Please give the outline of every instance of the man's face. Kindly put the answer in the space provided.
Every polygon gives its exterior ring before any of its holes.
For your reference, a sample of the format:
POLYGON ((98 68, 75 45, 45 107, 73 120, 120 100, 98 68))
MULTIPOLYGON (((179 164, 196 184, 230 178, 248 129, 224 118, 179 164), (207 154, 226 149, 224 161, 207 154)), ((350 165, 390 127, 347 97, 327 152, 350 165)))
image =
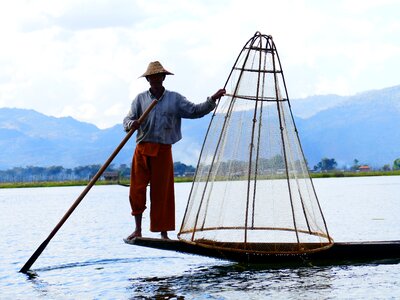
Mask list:
POLYGON ((146 76, 146 78, 149 83, 151 87, 157 87, 162 86, 163 82, 165 79, 166 75, 162 73, 158 74, 157 74, 146 76))

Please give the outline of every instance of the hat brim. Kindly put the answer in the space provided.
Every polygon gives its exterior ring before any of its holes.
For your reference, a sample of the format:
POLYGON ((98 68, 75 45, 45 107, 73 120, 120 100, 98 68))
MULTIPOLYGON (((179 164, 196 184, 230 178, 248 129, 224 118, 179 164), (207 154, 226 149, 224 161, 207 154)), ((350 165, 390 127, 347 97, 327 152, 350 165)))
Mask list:
POLYGON ((139 77, 138 78, 146 77, 149 76, 158 74, 173 75, 174 75, 174 74, 170 72, 165 70, 166 71, 156 72, 146 72, 142 75, 139 77))

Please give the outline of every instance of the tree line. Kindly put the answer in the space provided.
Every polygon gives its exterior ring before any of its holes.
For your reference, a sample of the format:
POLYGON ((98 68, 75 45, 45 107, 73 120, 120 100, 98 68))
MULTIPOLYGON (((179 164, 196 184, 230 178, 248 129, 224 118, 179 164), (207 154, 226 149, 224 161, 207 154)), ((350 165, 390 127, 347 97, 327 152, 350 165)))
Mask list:
MULTIPOLYGON (((73 168, 65 168, 61 166, 38 167, 38 166, 15 167, 7 170, 0 170, 0 183, 17 182, 37 182, 60 181, 89 180, 96 174, 101 167, 101 164, 91 164, 93 165, 80 166, 73 168)), ((268 159, 261 160, 258 168, 260 172, 268 172, 272 170, 279 170, 284 168, 285 164, 283 158, 278 155, 268 159)), ((219 170, 219 175, 235 172, 241 175, 248 170, 248 164, 236 160, 234 163, 230 162, 221 163, 219 170)), ((312 171, 317 172, 327 172, 337 170, 338 164, 334 158, 324 158, 313 167, 312 171)), ((129 178, 131 169, 130 165, 124 164, 117 166, 111 164, 103 173, 112 173, 117 174, 119 179, 129 178)), ((174 162, 174 174, 176 177, 187 176, 193 176, 196 169, 192 166, 179 162, 174 162)), ((388 164, 384 165, 380 170, 385 171, 396 170, 400 170, 400 158, 394 160, 392 165, 388 164)), ((353 164, 347 168, 342 168, 348 171, 359 171, 362 164, 355 158, 353 164)))
MULTIPOLYGON (((38 166, 15 167, 7 170, 0 170, 0 183, 15 182, 37 182, 60 181, 89 180, 95 175, 102 166, 99 164, 91 164, 93 165, 80 166, 72 168, 65 168, 61 166, 38 167, 38 166)), ((129 178, 131 169, 130 165, 122 164, 118 166, 111 164, 105 171, 104 173, 113 173, 118 174, 118 178, 129 178)), ((194 166, 187 165, 180 162, 174 162, 174 170, 175 176, 184 176, 187 174, 193 174, 195 170, 194 166)))
MULTIPOLYGON (((338 165, 335 159, 333 158, 324 158, 314 166, 313 171, 332 171, 336 170, 338 165)), ((396 158, 398 159, 395 159, 392 165, 388 164, 386 164, 379 169, 379 170, 383 171, 400 170, 400 158, 396 158)), ((360 168, 364 165, 369 165, 367 164, 361 164, 359 160, 358 159, 354 159, 353 164, 349 167, 344 167, 343 169, 350 171, 360 171, 360 168)))

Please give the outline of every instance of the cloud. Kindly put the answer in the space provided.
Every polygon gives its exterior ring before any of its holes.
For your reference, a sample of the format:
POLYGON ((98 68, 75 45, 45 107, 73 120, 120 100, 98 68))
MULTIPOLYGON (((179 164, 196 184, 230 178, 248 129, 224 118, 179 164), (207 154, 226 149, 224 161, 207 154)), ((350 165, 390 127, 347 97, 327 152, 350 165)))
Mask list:
POLYGON ((400 65, 400 22, 397 17, 400 6, 396 1, 351 1, 330 2, 307 0, 301 1, 285 0, 279 1, 251 0, 243 2, 238 0, 212 1, 155 0, 85 1, 27 1, 17 0, 0 5, 0 36, 2 43, 0 50, 0 106, 30 108, 49 115, 58 116, 70 115, 80 120, 93 123, 103 128, 119 123, 129 109, 130 102, 137 93, 147 88, 146 80, 136 78, 143 73, 150 61, 159 60, 176 75, 167 77, 166 88, 178 91, 194 102, 201 102, 224 84, 236 57, 246 41, 258 30, 273 36, 282 62, 289 93, 292 98, 324 93, 350 94, 373 88, 382 88, 397 84, 397 76, 400 65))
POLYGON ((117 1, 96 1, 95 3, 90 1, 76 1, 61 14, 52 18, 52 22, 56 25, 64 29, 77 31, 81 30, 98 29, 105 28, 132 27, 137 23, 144 19, 139 6, 134 1, 124 0, 117 1))

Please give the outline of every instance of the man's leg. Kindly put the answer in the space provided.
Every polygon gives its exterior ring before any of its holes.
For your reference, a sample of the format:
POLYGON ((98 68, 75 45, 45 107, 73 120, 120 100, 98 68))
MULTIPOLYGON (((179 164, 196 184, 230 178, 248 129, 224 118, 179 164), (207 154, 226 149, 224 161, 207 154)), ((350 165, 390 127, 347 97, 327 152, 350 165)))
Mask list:
POLYGON ((134 215, 135 223, 135 229, 133 233, 126 238, 129 240, 138 237, 142 237, 142 226, 141 228, 142 220, 142 214, 136 214, 138 215, 134 215))
POLYGON ((133 233, 128 236, 127 240, 142 236, 142 216, 143 212, 146 208, 146 189, 150 179, 150 172, 148 164, 148 159, 146 156, 142 155, 140 151, 141 146, 140 144, 136 147, 132 162, 130 184, 130 193, 129 198, 132 211, 135 221, 135 229, 133 233))
POLYGON ((151 177, 151 182, 150 191, 151 199, 150 222, 151 220, 150 229, 153 232, 161 232, 161 238, 168 238, 167 231, 175 230, 175 212, 174 189, 174 183, 173 162, 172 158, 171 145, 162 145, 156 157, 151 157, 151 164, 152 168, 151 177))

